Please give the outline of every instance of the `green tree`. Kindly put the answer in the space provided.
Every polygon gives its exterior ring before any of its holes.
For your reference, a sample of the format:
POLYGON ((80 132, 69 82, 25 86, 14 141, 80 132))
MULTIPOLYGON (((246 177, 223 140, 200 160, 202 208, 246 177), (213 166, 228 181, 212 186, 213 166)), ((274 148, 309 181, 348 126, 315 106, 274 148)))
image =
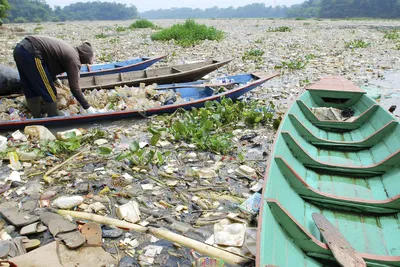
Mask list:
POLYGON ((3 19, 7 17, 7 12, 11 7, 7 0, 0 0, 0 22, 2 18, 3 19))

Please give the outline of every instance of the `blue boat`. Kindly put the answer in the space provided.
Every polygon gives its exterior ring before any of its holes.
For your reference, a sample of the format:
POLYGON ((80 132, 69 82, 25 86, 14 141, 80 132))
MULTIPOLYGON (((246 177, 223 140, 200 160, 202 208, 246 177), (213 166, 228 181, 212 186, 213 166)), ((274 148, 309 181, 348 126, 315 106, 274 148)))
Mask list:
POLYGON ((220 101, 222 97, 236 99, 280 74, 275 73, 271 75, 255 73, 253 74, 243 74, 218 78, 212 81, 208 80, 198 81, 190 83, 163 85, 156 88, 159 91, 172 90, 180 95, 186 102, 169 104, 158 107, 150 108, 146 110, 130 110, 111 112, 99 113, 88 115, 60 116, 56 117, 33 119, 29 119, 9 121, 0 123, 0 130, 12 130, 22 128, 26 126, 33 125, 53 126, 58 125, 71 125, 75 123, 89 123, 93 124, 94 121, 123 119, 127 118, 149 116, 157 114, 171 113, 181 108, 188 110, 194 107, 199 108, 204 106, 205 102, 210 101, 220 101), (234 85, 233 89, 219 90, 223 87, 227 88, 231 85, 234 85))
MULTIPOLYGON (((146 57, 137 58, 118 62, 105 63, 88 65, 82 65, 80 72, 80 78, 84 77, 97 76, 109 74, 122 73, 132 71, 144 70, 145 69, 156 63, 167 56, 165 55, 161 56, 152 58, 146 57)), ((58 76, 59 79, 66 79, 67 77, 66 72, 58 76)))

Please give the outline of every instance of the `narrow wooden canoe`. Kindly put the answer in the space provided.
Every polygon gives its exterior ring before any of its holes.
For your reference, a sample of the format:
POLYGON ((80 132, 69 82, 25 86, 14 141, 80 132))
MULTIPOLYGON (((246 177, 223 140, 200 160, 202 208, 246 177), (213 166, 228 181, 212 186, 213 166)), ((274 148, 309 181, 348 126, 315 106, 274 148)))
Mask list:
MULTIPOLYGON (((80 85, 82 90, 89 89, 112 89, 118 86, 138 86, 140 83, 151 84, 155 83, 160 84, 168 84, 175 83, 192 82, 200 79, 209 73, 227 64, 232 61, 232 59, 223 61, 209 60, 194 63, 177 65, 170 67, 165 67, 139 71, 134 71, 122 73, 80 78, 80 85)), ((64 85, 68 85, 68 80, 63 80, 64 85)))
MULTIPOLYGON (((155 57, 144 57, 136 58, 128 60, 116 62, 87 65, 82 65, 80 72, 80 77, 86 77, 106 75, 106 74, 121 73, 132 71, 136 71, 143 70, 147 68, 156 63, 162 59, 166 57, 166 55, 155 57)), ((67 77, 66 72, 58 76, 59 79, 66 79, 67 77)))
POLYGON ((136 117, 145 117, 157 114, 167 113, 171 113, 180 108, 188 110, 194 107, 198 108, 204 106, 205 102, 210 101, 219 101, 223 96, 234 100, 280 74, 267 75, 258 73, 256 74, 243 74, 218 78, 222 87, 224 82, 228 80, 237 85, 235 88, 221 92, 216 92, 214 88, 207 86, 211 82, 206 80, 202 81, 198 81, 191 83, 166 85, 156 88, 160 90, 172 90, 180 94, 185 101, 184 103, 165 105, 145 110, 130 110, 115 112, 100 113, 89 115, 61 116, 57 117, 19 120, 4 122, 0 122, 0 130, 9 130, 21 128, 30 125, 42 125, 46 126, 63 125, 70 125, 76 123, 91 123, 102 120, 112 120, 136 117), (204 84, 203 87, 198 85, 204 84))
POLYGON ((256 265, 260 267, 325 266, 338 266, 337 260, 322 237, 320 231, 329 231, 329 229, 319 229, 313 220, 313 213, 321 214, 338 229, 345 239, 365 261, 368 266, 400 266, 400 223, 399 219, 400 203, 400 126, 398 121, 388 112, 371 99, 358 87, 341 77, 327 77, 308 88, 293 104, 282 121, 276 137, 271 158, 268 164, 264 182, 263 194, 258 227, 258 241, 256 265), (343 121, 322 120, 313 114, 312 108, 330 107, 342 110, 352 108, 355 118, 343 121))

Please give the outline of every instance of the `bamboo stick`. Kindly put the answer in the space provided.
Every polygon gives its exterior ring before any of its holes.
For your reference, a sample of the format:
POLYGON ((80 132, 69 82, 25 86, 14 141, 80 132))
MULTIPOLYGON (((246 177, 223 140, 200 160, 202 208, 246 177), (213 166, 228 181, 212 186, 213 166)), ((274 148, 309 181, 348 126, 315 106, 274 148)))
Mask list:
POLYGON ((87 220, 92 221, 99 223, 108 225, 112 225, 120 228, 133 230, 138 232, 145 233, 149 230, 145 227, 139 225, 116 219, 106 217, 90 213, 65 210, 56 210, 55 212, 61 215, 68 215, 74 218, 87 220))
POLYGON ((48 176, 52 173, 66 164, 74 159, 80 155, 84 152, 85 152, 88 147, 86 145, 83 150, 76 154, 72 156, 60 164, 59 164, 55 166, 49 170, 44 174, 43 178, 47 183, 51 184, 53 179, 50 177, 48 176))
POLYGON ((151 227, 145 227, 130 223, 120 220, 106 217, 94 214, 83 212, 79 212, 67 210, 55 210, 55 212, 61 215, 68 215, 74 218, 88 220, 103 224, 115 226, 120 228, 129 229, 143 233, 148 233, 153 235, 158 238, 170 241, 178 244, 195 250, 204 255, 217 258, 231 264, 236 264, 240 265, 245 263, 249 261, 250 259, 212 246, 190 238, 168 231, 168 230, 151 227))

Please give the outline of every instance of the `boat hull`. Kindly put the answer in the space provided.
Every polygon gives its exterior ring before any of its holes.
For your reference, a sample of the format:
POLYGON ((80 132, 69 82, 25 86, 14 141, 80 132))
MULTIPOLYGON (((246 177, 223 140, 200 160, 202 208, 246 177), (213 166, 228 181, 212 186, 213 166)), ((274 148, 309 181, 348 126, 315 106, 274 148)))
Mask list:
MULTIPOLYGON (((241 85, 238 87, 228 91, 214 95, 204 96, 206 90, 208 91, 212 90, 207 86, 203 89, 192 87, 188 84, 179 87, 179 89, 172 89, 181 93, 182 97, 186 96, 186 98, 194 98, 197 96, 198 98, 192 101, 185 102, 178 104, 167 105, 155 108, 151 108, 146 110, 135 110, 114 112, 100 113, 88 115, 63 116, 57 117, 34 119, 30 119, 0 123, 0 130, 9 130, 21 128, 31 125, 56 126, 57 125, 71 125, 77 123, 91 123, 98 121, 114 120, 139 117, 146 117, 158 114, 171 113, 181 108, 187 110, 189 110, 194 107, 198 108, 204 106, 205 102, 210 101, 219 101, 224 97, 234 99, 234 100, 259 86, 278 75, 276 74, 265 76, 257 76, 250 74, 244 74, 246 75, 229 76, 228 79, 235 80, 241 85), (248 83, 245 81, 251 79, 255 80, 248 83)), ((169 87, 177 86, 180 84, 173 84, 169 87)), ((199 85, 199 82, 195 82, 194 85, 199 85)))
POLYGON ((301 266, 338 266, 337 260, 323 239, 320 231, 329 231, 325 229, 319 229, 312 219, 314 213, 321 214, 336 227, 348 242, 364 260, 368 266, 400 266, 400 251, 398 217, 400 210, 400 187, 398 181, 400 170, 398 163, 400 150, 400 126, 397 119, 371 99, 360 89, 341 77, 328 77, 310 87, 293 104, 283 119, 276 136, 272 154, 265 174, 262 200, 258 225, 258 240, 256 266, 278 266, 282 267, 301 266), (313 109, 336 108, 342 110, 352 110, 354 115, 341 121, 322 119, 314 115, 313 109))

